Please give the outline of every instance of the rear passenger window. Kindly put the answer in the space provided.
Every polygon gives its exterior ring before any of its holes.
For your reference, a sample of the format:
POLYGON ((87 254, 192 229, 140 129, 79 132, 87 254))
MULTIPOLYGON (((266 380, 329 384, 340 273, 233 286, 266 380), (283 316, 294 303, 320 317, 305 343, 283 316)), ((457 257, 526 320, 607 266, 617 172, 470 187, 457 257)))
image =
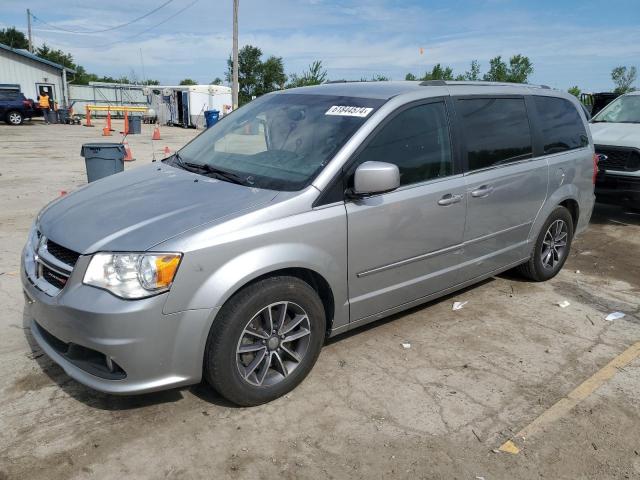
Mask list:
POLYGON ((583 147, 588 145, 588 137, 584 127, 583 121, 575 107, 572 103, 565 99, 553 97, 534 96, 534 101, 541 125, 544 147, 544 153, 549 154, 556 153, 583 147))
POLYGON ((0 90, 0 100, 13 100, 17 98, 17 93, 12 91, 4 91, 0 90))
POLYGON ((523 98, 484 98, 480 99, 464 99, 458 100, 457 105, 467 149, 468 167, 470 171, 518 161, 532 157, 532 141, 525 103, 523 98))
POLYGON ((389 121, 376 135, 359 155, 356 162, 356 166, 368 161, 378 161, 396 164, 399 168, 401 185, 413 184, 431 179, 447 176, 453 174, 453 169, 446 109, 444 102, 438 102, 412 107, 400 113, 389 121))

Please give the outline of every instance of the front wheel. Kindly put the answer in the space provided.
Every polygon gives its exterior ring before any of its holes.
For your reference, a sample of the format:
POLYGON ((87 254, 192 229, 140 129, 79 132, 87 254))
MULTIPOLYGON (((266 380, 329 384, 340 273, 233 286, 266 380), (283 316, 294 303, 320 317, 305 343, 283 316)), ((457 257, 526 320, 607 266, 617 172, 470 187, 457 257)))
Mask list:
POLYGON ((565 207, 559 205, 551 214, 543 226, 536 240, 532 255, 528 262, 519 267, 520 272, 526 277, 535 281, 546 281, 556 276, 563 266, 568 257, 573 236, 573 220, 571 215, 565 207))
POLYGON ((285 394, 297 386, 308 374, 317 360, 324 341, 326 320, 323 305, 314 289, 305 282, 295 277, 281 276, 264 279, 248 286, 233 296, 222 308, 215 320, 208 337, 204 363, 204 375, 207 382, 224 397, 240 406, 253 406, 268 402, 285 394))
POLYGON ((7 113, 6 118, 6 122, 11 125, 17 126, 22 124, 24 119, 23 115, 18 111, 11 111, 7 113))

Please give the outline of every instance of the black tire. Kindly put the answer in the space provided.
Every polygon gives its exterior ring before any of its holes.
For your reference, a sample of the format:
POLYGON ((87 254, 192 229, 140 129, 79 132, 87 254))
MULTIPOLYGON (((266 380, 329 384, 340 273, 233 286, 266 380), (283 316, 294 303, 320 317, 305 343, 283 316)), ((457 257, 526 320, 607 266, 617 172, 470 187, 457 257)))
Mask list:
POLYGON ((15 126, 20 125, 23 123, 24 119, 24 115, 20 112, 16 110, 8 111, 5 117, 5 120, 7 124, 15 126))
MULTIPOLYGON (((208 335, 204 361, 204 378, 218 393, 230 401, 241 406, 253 406, 263 404, 284 395, 296 387, 309 373, 316 361, 324 342, 326 329, 326 319, 323 305, 315 290, 307 283, 296 277, 278 276, 258 281, 244 288, 227 301, 217 316, 208 335), (310 332, 304 346, 304 352, 299 362, 283 353, 278 359, 287 357, 290 364, 296 364, 285 376, 279 372, 289 370, 281 360, 271 369, 267 366, 266 370, 256 368, 253 376, 258 382, 258 371, 267 371, 265 379, 270 375, 274 384, 252 384, 245 375, 252 363, 248 359, 246 367, 242 362, 242 357, 238 350, 249 335, 247 331, 255 318, 262 328, 264 317, 257 314, 279 302, 288 302, 294 308, 301 308, 309 320, 305 324, 310 332)), ((265 354, 273 355, 274 365, 276 350, 271 350, 271 337, 264 348, 265 354)), ((246 355, 256 355, 252 358, 257 361, 258 353, 253 352, 246 355)), ((281 340, 282 344, 277 348, 277 352, 281 352, 281 348, 286 340, 281 340)), ((280 342, 279 332, 273 335, 280 342)), ((284 310, 286 316, 288 307, 285 303, 284 310)), ((256 346, 259 341, 264 344, 264 340, 256 339, 256 346)), ((260 332, 265 333, 267 329, 259 328, 260 332)), ((299 327, 302 331, 307 328, 299 327)))
POLYGON ((527 278, 534 281, 539 282, 548 280, 556 276, 563 266, 569 255, 573 234, 573 219, 568 209, 562 206, 558 206, 550 215, 541 229, 534 246, 532 254, 528 262, 518 267, 518 271, 527 278), (550 267, 543 262, 543 249, 548 253, 548 249, 544 242, 551 226, 557 222, 563 222, 566 232, 566 245, 561 256, 559 256, 558 261, 550 267))

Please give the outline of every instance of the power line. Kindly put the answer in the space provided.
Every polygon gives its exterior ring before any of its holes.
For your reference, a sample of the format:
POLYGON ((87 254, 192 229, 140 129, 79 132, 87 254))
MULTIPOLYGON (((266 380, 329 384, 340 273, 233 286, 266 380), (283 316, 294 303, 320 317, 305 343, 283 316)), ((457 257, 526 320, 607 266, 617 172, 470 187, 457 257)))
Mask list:
POLYGON ((154 25, 131 36, 128 36, 126 39, 114 42, 105 45, 101 45, 98 47, 103 47, 121 43, 128 42, 132 39, 140 36, 168 22, 188 9, 200 1, 198 0, 193 0, 193 1, 164 20, 154 25))
POLYGON ((32 18, 52 28, 66 32, 70 33, 81 34, 86 34, 99 33, 111 31, 128 26, 151 15, 156 12, 163 8, 175 0, 167 0, 162 4, 150 11, 141 16, 134 19, 128 22, 115 26, 107 28, 95 30, 81 30, 83 31, 69 29, 62 27, 57 26, 50 23, 40 18, 35 15, 31 14, 32 18))
POLYGON ((75 46, 75 48, 104 48, 121 43, 129 43, 133 39, 138 37, 168 22, 188 9, 200 1, 198 0, 194 0, 188 4, 184 7, 165 19, 158 23, 133 35, 130 35, 125 39, 112 42, 106 44, 90 46, 75 46))

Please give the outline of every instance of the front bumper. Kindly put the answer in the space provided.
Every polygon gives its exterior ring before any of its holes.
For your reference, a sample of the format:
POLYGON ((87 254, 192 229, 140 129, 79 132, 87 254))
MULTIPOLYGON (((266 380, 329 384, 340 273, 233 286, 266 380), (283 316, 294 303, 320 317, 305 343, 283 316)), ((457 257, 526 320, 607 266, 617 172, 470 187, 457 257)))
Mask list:
POLYGON ((595 193, 597 201, 601 202, 640 208, 640 176, 622 175, 617 175, 608 171, 599 173, 596 179, 595 193))
POLYGON ((26 301, 25 309, 31 318, 31 332, 42 350, 65 370, 68 375, 79 382, 96 390, 114 394, 130 394, 143 393, 197 383, 201 380, 205 343, 216 309, 189 310, 165 315, 162 310, 167 294, 134 301, 120 299, 105 291, 81 284, 88 258, 81 256, 66 286, 55 296, 48 295, 37 287, 26 272, 23 253, 21 275, 26 301))

